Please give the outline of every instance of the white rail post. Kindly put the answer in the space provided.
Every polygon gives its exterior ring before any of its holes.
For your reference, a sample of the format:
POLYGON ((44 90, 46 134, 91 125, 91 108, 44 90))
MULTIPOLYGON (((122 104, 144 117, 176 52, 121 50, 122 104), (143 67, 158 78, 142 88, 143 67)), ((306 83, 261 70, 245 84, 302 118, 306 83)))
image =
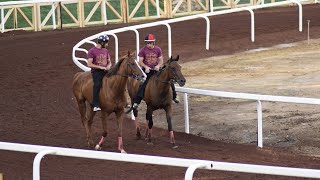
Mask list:
POLYGON ((51 7, 52 15, 52 21, 53 29, 57 29, 56 20, 56 13, 54 5, 55 2, 52 2, 52 6, 51 4, 52 8, 51 7))
POLYGON ((115 61, 117 64, 119 57, 118 58, 119 49, 118 51, 119 47, 118 38, 116 34, 114 33, 109 33, 108 31, 108 35, 112 35, 114 37, 115 41, 115 61))
POLYGON ((136 36, 136 60, 139 61, 138 55, 139 49, 140 51, 139 44, 139 34, 138 30, 131 28, 130 30, 135 32, 136 36))
POLYGON ((56 23, 55 10, 55 2, 52 2, 52 9, 51 10, 52 14, 53 28, 54 29, 56 29, 56 23))
POLYGON ((262 148, 263 146, 263 136, 262 132, 263 134, 262 127, 263 129, 262 125, 263 127, 262 120, 262 105, 260 100, 257 100, 257 108, 258 124, 257 122, 258 126, 257 124, 258 128, 257 126, 258 134, 258 147, 262 148))
POLYGON ((210 11, 212 14, 213 10, 213 0, 210 0, 210 11))
POLYGON ((1 10, 1 31, 3 34, 5 29, 4 22, 5 24, 4 13, 4 7, 2 7, 1 10))
POLYGON ((156 5, 157 5, 156 9, 157 13, 157 17, 160 18, 160 7, 159 0, 156 0, 156 5))
POLYGON ((209 50, 210 42, 210 21, 208 17, 206 16, 200 16, 203 17, 206 21, 206 26, 207 24, 206 29, 206 49, 209 50))
POLYGON ((40 180, 40 163, 43 157, 48 154, 54 154, 57 152, 53 150, 45 150, 40 152, 36 155, 36 156, 33 163, 33 180, 40 180))
MULTIPOLYGON (((134 31, 136 35, 136 62, 140 62, 139 61, 138 53, 140 49, 139 46, 139 33, 137 29, 130 28, 129 30, 134 31)), ((146 75, 139 65, 138 66, 139 68, 142 73, 143 73, 144 77, 148 77, 146 75)))
POLYGON ((250 12, 251 18, 251 41, 254 42, 255 40, 255 27, 254 18, 254 14, 253 10, 247 7, 244 7, 244 9, 248 10, 250 12))
POLYGON ((289 0, 292 2, 296 3, 298 5, 299 9, 299 31, 302 32, 302 4, 296 0, 289 0))
POLYGON ((190 132, 189 118, 188 105, 188 94, 186 93, 184 93, 184 105, 185 121, 185 133, 189 134, 190 132))
POLYGON ((103 0, 102 3, 103 3, 102 6, 102 12, 104 23, 105 26, 107 23, 107 18, 106 5, 106 0, 103 0))
POLYGON ((169 24, 168 23, 164 23, 165 26, 166 24, 168 31, 168 56, 169 58, 172 56, 172 52, 171 37, 171 28, 169 24))
POLYGON ((194 171, 199 168, 203 168, 206 167, 206 164, 200 163, 196 164, 194 164, 190 166, 189 167, 186 172, 185 176, 185 180, 192 180, 193 178, 194 171))

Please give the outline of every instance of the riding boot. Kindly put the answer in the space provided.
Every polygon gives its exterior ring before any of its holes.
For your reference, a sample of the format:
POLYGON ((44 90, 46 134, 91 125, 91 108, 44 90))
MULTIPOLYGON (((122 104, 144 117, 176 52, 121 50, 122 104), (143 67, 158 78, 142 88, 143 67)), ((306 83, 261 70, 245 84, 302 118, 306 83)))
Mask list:
POLYGON ((172 89, 173 95, 173 100, 175 103, 179 103, 180 102, 178 98, 177 97, 177 92, 176 94, 174 83, 170 83, 172 89))

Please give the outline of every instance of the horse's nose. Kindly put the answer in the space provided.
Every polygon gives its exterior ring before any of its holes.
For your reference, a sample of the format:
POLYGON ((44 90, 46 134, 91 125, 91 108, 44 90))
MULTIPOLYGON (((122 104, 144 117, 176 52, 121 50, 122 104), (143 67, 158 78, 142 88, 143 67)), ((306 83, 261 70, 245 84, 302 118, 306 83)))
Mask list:
POLYGON ((186 82, 186 80, 184 79, 180 79, 178 82, 178 83, 180 86, 184 86, 186 82))

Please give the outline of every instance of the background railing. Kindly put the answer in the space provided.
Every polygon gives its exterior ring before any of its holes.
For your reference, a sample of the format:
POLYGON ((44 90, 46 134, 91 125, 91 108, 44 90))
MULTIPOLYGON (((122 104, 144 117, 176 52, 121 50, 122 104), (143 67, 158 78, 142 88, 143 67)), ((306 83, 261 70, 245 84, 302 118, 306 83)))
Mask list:
MULTIPOLYGON (((108 23, 123 23, 137 21, 150 20, 160 18, 169 18, 211 12, 218 10, 229 9, 274 3, 275 0, 220 0, 40 0, 18 1, 8 1, 0 0, 0 29, 2 33, 5 32, 15 30, 29 30, 40 31, 44 29, 51 29, 71 27, 82 27, 96 25, 105 25, 108 23)), ((317 1, 306 0, 302 3, 312 3, 317 1)), ((283 2, 281 0, 277 2, 283 2)))
POLYGON ((294 3, 298 5, 299 9, 298 13, 299 13, 298 20, 299 24, 298 29, 301 33, 302 29, 302 7, 301 2, 294 0, 285 1, 267 4, 261 5, 224 10, 213 12, 188 16, 172 19, 143 24, 126 27, 111 30, 99 33, 86 38, 82 40, 73 47, 72 57, 75 64, 80 68, 85 71, 91 70, 87 66, 80 62, 81 61, 86 63, 88 61, 84 58, 78 57, 76 52, 80 52, 79 51, 87 53, 87 50, 82 48, 85 43, 89 43, 95 45, 95 42, 98 36, 105 34, 113 36, 115 40, 115 61, 117 62, 118 59, 119 45, 117 33, 129 31, 134 31, 136 36, 136 51, 138 52, 140 48, 139 45, 140 39, 140 35, 138 29, 148 28, 150 27, 162 25, 166 26, 168 31, 168 57, 171 57, 172 53, 171 34, 171 28, 170 24, 172 23, 190 20, 200 18, 205 19, 206 23, 206 39, 205 46, 207 50, 209 50, 210 34, 210 21, 208 17, 218 15, 231 13, 243 11, 249 11, 251 16, 251 41, 255 42, 254 41, 255 32, 254 29, 254 14, 253 10, 262 8, 273 7, 284 5, 288 5, 294 3))
POLYGON ((228 92, 218 91, 198 89, 192 88, 188 88, 176 87, 176 91, 179 92, 184 93, 184 102, 185 124, 185 132, 189 134, 190 130, 189 113, 189 109, 188 94, 194 94, 199 95, 219 97, 230 98, 243 99, 250 100, 254 100, 258 103, 256 104, 257 114, 257 142, 258 147, 262 148, 263 146, 263 132, 262 109, 262 105, 261 101, 278 102, 292 103, 307 104, 320 105, 320 99, 312 98, 281 96, 264 95, 258 94, 240 93, 228 92))

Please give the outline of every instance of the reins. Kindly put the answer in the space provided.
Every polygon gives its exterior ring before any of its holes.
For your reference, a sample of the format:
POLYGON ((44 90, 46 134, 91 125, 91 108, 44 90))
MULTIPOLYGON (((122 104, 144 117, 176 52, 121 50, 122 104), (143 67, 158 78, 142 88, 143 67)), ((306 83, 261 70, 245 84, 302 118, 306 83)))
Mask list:
POLYGON ((170 79, 169 81, 164 81, 159 79, 160 74, 168 68, 169 68, 169 64, 168 66, 159 70, 155 75, 156 80, 162 83, 170 84, 174 82, 176 77, 178 76, 175 71, 171 70, 174 74, 174 79, 170 79))
POLYGON ((126 74, 124 75, 116 73, 118 74, 114 74, 122 77, 129 78, 130 77, 140 81, 142 78, 138 75, 134 73, 131 74, 133 75, 127 75, 129 74, 128 71, 129 67, 132 71, 132 65, 129 63, 127 63, 126 74))

